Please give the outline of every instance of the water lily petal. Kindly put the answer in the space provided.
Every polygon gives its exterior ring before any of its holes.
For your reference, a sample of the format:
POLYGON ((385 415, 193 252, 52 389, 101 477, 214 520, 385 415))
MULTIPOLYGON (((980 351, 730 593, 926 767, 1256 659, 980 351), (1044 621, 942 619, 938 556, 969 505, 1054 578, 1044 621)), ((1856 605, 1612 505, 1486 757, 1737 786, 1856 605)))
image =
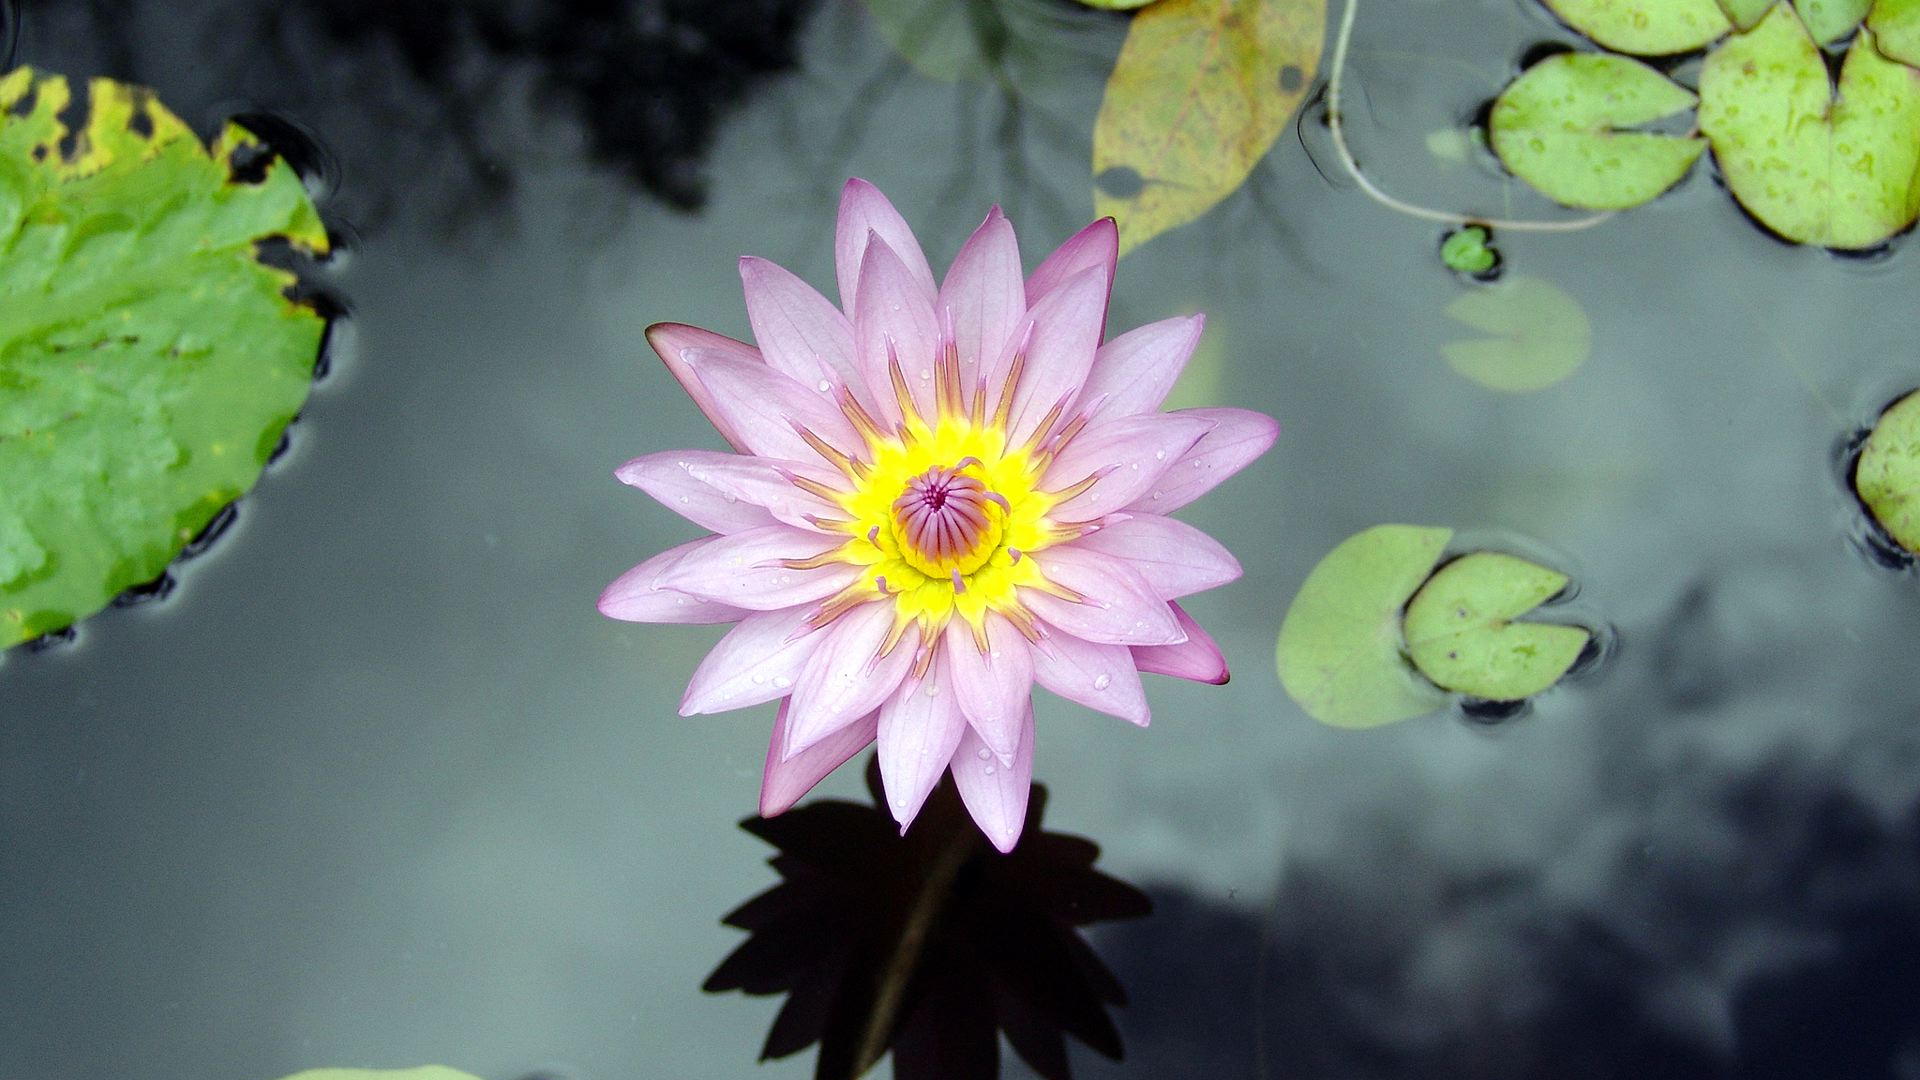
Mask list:
POLYGON ((603 590, 598 601, 598 609, 610 618, 635 622, 703 624, 734 622, 748 613, 741 608, 696 597, 664 586, 662 580, 685 556, 699 552, 717 537, 704 537, 664 551, 624 573, 603 590))
POLYGON ((962 362, 963 382, 970 390, 979 376, 979 366, 996 358, 1004 351, 1027 309, 1019 251, 1014 229, 996 205, 960 250, 941 287, 935 312, 949 311, 958 354, 962 362))
POLYGON ((906 678, 880 709, 877 754, 888 806, 904 833, 947 768, 967 727, 952 689, 946 658, 939 656, 922 679, 906 678))
POLYGON ((1039 684, 1058 696, 1144 727, 1149 724, 1150 714, 1143 687, 1128 647, 1091 642, 1063 633, 1052 633, 1034 650, 1035 676, 1039 684))
POLYGON ((1092 424, 1075 436, 1059 453, 1042 480, 1042 489, 1061 492, 1093 476, 1095 483, 1049 510, 1049 517, 1059 521, 1090 521, 1131 505, 1164 484, 1168 472, 1212 429, 1212 423, 1202 418, 1154 413, 1120 418, 1092 424))
POLYGON ((1092 418, 1115 418, 1150 412, 1157 409, 1171 391, 1201 338, 1205 316, 1197 314, 1166 319, 1136 328, 1100 346, 1079 399, 1092 418))
POLYGON ((1140 672, 1166 675, 1198 682, 1220 685, 1229 681, 1229 672, 1223 655, 1211 637, 1175 602, 1170 605, 1176 618, 1188 635, 1188 640, 1177 645, 1132 647, 1133 662, 1140 672))
POLYGON ((806 664, 793 690, 786 756, 794 756, 880 706, 894 692, 912 666, 915 651, 912 639, 904 640, 885 658, 878 654, 894 623, 893 604, 875 601, 849 611, 823 630, 821 643, 806 664))
POLYGON ((1090 223, 1045 258, 1026 283, 1027 305, 1032 307, 1051 292, 1089 267, 1103 267, 1110 286, 1116 273, 1118 257, 1118 232, 1115 220, 1108 216, 1090 223))
POLYGON ((984 626, 989 651, 981 653, 964 618, 952 620, 945 633, 941 648, 950 663, 954 691, 964 716, 994 753, 1010 764, 1014 757, 1023 716, 1029 712, 1034 675, 1031 648, 1016 628, 1002 616, 992 612, 985 616, 984 626))
POLYGON ((714 646, 693 674, 680 705, 680 715, 687 716, 733 710, 786 696, 800 675, 805 662, 819 644, 819 634, 801 632, 811 610, 804 605, 786 609, 748 614, 714 646))
POLYGON ((719 495, 723 502, 730 500, 744 510, 751 510, 791 526, 819 531, 814 519, 842 517, 844 508, 794 484, 795 477, 824 487, 838 489, 846 484, 838 471, 813 463, 743 455, 716 454, 703 457, 679 456, 673 461, 688 460, 687 474, 719 495))
POLYGON ((890 373, 890 361, 896 357, 920 416, 932 416, 934 388, 933 369, 939 333, 932 305, 897 254, 876 233, 870 235, 858 285, 859 297, 853 326, 857 360, 867 393, 862 400, 875 417, 889 424, 897 423, 902 415, 890 373))
POLYGON ((1181 642, 1186 638, 1165 602, 1157 596, 1140 572, 1121 560, 1069 544, 1031 554, 1048 581, 1078 593, 1083 598, 1076 603, 1029 587, 1018 590, 1021 598, 1036 615, 1071 634, 1092 641, 1120 645, 1161 645, 1181 642))
POLYGON ((804 385, 829 391, 857 377, 853 362, 853 334, 850 322, 834 305, 800 278, 771 261, 745 256, 738 261, 750 323, 766 363, 804 385))
POLYGON ((691 349, 684 356, 698 378, 713 395, 716 408, 741 438, 750 452, 767 457, 806 461, 825 460, 798 432, 796 425, 805 427, 840 452, 851 453, 865 445, 835 403, 815 389, 807 387, 762 362, 747 363, 736 356, 704 349, 691 349))
MULTIPOLYGON (((1028 312, 1033 329, 1025 351, 1026 360, 1013 399, 1008 428, 1011 446, 1024 443, 1048 412, 1058 404, 1071 405, 1086 378, 1100 343, 1110 282, 1105 267, 1092 267, 1078 274, 1048 294, 1028 312)), ((997 385, 998 371, 990 374, 990 385, 997 385)))
POLYGON ((646 328, 646 336, 651 346, 686 392, 723 437, 732 445, 743 452, 749 449, 729 420, 719 408, 712 394, 694 373, 685 356, 689 350, 700 349, 730 355, 738 359, 754 363, 764 363, 761 353, 752 346, 704 329, 676 323, 658 323, 646 328))
POLYGON ((731 533, 775 523, 774 518, 764 507, 729 498, 702 478, 722 460, 754 461, 758 459, 711 451, 666 451, 631 459, 614 472, 618 479, 645 492, 663 505, 702 527, 717 533, 731 533))
POLYGON ((1165 473, 1160 484, 1134 502, 1142 509, 1164 515, 1193 501, 1259 457, 1276 440, 1280 427, 1272 418, 1260 413, 1238 408, 1200 408, 1165 414, 1172 417, 1193 417, 1211 420, 1215 425, 1165 473))
POLYGON ((903 263, 919 290, 920 297, 929 304, 936 295, 934 278, 923 251, 904 219, 885 196, 869 182, 854 177, 847 182, 841 195, 835 241, 836 270, 842 306, 850 319, 857 319, 857 293, 870 233, 878 234, 903 263))
POLYGON ((1226 584, 1241 577, 1242 568, 1232 554, 1205 532, 1183 522, 1155 514, 1141 513, 1112 523, 1074 542, 1074 546, 1122 559, 1139 571, 1160 598, 1172 600, 1226 584))
POLYGON ((1032 716, 1030 706, 1023 714, 1018 740, 1019 748, 1011 764, 1001 762, 970 725, 965 730, 952 758, 951 769, 959 793, 972 818, 999 851, 1010 852, 1017 844, 1024 825, 1031 783, 1034 740, 1032 716))
POLYGON ((859 576, 860 568, 843 564, 832 564, 813 569, 791 569, 782 564, 788 560, 806 560, 839 546, 844 539, 777 524, 714 538, 686 554, 659 577, 657 587, 677 590, 690 595, 753 610, 769 611, 814 602, 839 592, 859 576))
POLYGON ((786 740, 790 701, 782 701, 778 711, 764 767, 760 803, 760 816, 775 816, 789 809, 821 780, 874 741, 878 722, 877 712, 860 718, 818 742, 802 753, 783 759, 781 749, 786 740))

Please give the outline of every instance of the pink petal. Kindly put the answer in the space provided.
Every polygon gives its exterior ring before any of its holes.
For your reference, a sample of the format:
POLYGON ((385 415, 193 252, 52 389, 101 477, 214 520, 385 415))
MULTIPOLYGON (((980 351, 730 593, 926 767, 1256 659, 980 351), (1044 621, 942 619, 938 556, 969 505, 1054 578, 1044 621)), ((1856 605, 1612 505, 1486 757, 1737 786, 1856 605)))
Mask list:
POLYGON ((748 613, 740 608, 699 598, 663 586, 662 579, 686 556, 699 552, 718 538, 704 537, 667 550, 642 563, 623 574, 603 590, 598 601, 598 609, 610 618, 635 622, 700 624, 734 622, 748 613))
POLYGON ((938 656, 923 679, 907 678, 880 708, 877 753, 889 807, 904 833, 947 767, 967 726, 952 692, 946 658, 938 656))
POLYGON ((1036 682, 1058 696, 1144 727, 1149 723, 1150 715, 1140 678, 1128 647, 1091 642, 1063 633, 1051 633, 1034 651, 1036 682))
POLYGON ((933 276, 924 254, 904 219, 880 191, 867 181, 855 178, 849 180, 843 189, 839 209, 835 242, 836 269, 842 305, 849 318, 857 318, 857 293, 870 232, 877 234, 899 258, 918 287, 921 298, 929 303, 936 294, 933 276))
POLYGON ((919 413, 924 417, 933 416, 933 368, 939 332, 931 304, 896 253, 877 234, 872 234, 861 269, 853 331, 859 368, 869 394, 862 400, 877 419, 889 424, 898 422, 902 416, 890 371, 890 360, 896 357, 919 413))
POLYGON ((1167 646, 1136 646, 1131 649, 1135 666, 1142 672, 1166 675, 1216 685, 1225 684, 1229 679, 1229 672, 1223 656, 1213 639, 1176 603, 1170 605, 1177 619, 1188 634, 1188 640, 1182 644, 1167 646))
POLYGON ((1002 764, 971 726, 965 730, 952 758, 951 769, 959 794, 975 822, 1000 852, 1010 852, 1016 845, 1023 829, 1031 783, 1034 738, 1031 708, 1023 714, 1016 756, 1011 764, 1002 764))
POLYGON ((1005 763, 1014 760, 1022 719, 1030 712, 1033 677, 1033 661, 1028 643, 1006 618, 990 612, 984 620, 990 651, 981 653, 964 619, 951 620, 940 645, 950 664, 954 691, 964 716, 984 741, 1005 763))
POLYGON ((1042 490, 1063 491, 1090 477, 1097 478, 1092 486, 1053 507, 1047 514, 1056 521, 1087 521, 1129 506, 1163 485, 1168 472, 1212 429, 1209 421, 1190 416, 1154 413, 1111 420, 1087 426, 1062 449, 1042 479, 1042 490))
POLYGON ((744 460, 737 455, 708 451, 667 451, 634 458, 621 466, 614 472, 618 479, 645 492, 663 505, 702 527, 717 533, 731 533, 774 523, 774 517, 764 508, 727 497, 705 480, 708 470, 723 461, 744 460))
POLYGON ((796 476, 837 490, 847 483, 838 471, 814 463, 741 455, 720 455, 693 461, 689 470, 695 478, 712 489, 724 501, 730 499, 743 508, 754 510, 786 524, 818 531, 813 519, 844 517, 845 509, 795 485, 796 476))
POLYGON ((825 459, 799 435, 796 425, 803 426, 841 452, 851 452, 865 445, 831 398, 762 363, 748 363, 732 355, 696 348, 686 353, 686 361, 710 392, 721 415, 740 436, 749 452, 767 457, 814 462, 825 459))
POLYGON ((787 696, 799 676, 806 661, 820 642, 817 634, 806 634, 802 628, 812 610, 804 605, 787 609, 749 614, 717 643, 694 672, 680 705, 680 715, 687 716, 732 710, 787 696))
POLYGON ((1090 267, 1103 267, 1109 285, 1113 280, 1117 269, 1118 251, 1118 236, 1116 222, 1111 218, 1101 218, 1087 225, 1047 257, 1029 278, 1026 284, 1027 306, 1032 307, 1059 286, 1090 267))
POLYGON ((829 390, 847 383, 854 374, 852 326, 842 313, 803 280, 771 261, 747 256, 738 261, 752 330, 767 364, 809 387, 827 381, 829 390))
POLYGON ((1020 588, 1019 596, 1040 618, 1072 635, 1092 641, 1120 645, 1160 645, 1177 643, 1185 639, 1166 602, 1157 596, 1141 574, 1124 561, 1069 545, 1050 548, 1032 555, 1047 580, 1082 595, 1081 602, 1064 600, 1036 589, 1020 588))
MULTIPOLYGON (((1009 423, 1010 446, 1023 444, 1050 410, 1057 405, 1071 405, 1086 377, 1100 343, 1109 285, 1103 267, 1087 269, 1046 296, 1029 313, 1032 329, 1025 352, 1025 364, 1014 394, 1009 423)), ((1003 368, 999 363, 989 376, 990 392, 1011 365, 1010 352, 1003 368)), ((997 396, 990 400, 990 407, 997 402, 997 396)))
POLYGON ((752 610, 769 611, 818 601, 840 591, 860 576, 860 567, 837 563, 813 569, 797 570, 784 567, 783 560, 806 560, 839 546, 845 539, 776 524, 719 537, 690 552, 661 574, 656 587, 673 589, 698 597, 752 610))
POLYGON ((786 756, 795 755, 877 708, 894 692, 913 664, 916 641, 910 638, 901 641, 889 655, 880 658, 879 651, 894 624, 895 605, 889 601, 876 601, 851 610, 822 631, 822 641, 802 671, 793 691, 786 756))
POLYGON ((1000 356, 1027 310, 1020 257, 1014 230, 996 205, 958 253, 940 289, 936 312, 949 311, 957 350, 963 364, 963 384, 971 389, 979 376, 980 366, 1000 356))
POLYGON ((1155 513, 1168 513, 1193 501, 1256 459, 1272 445, 1279 432, 1278 424, 1271 418, 1253 411, 1235 408, 1204 408, 1178 411, 1165 415, 1177 417, 1194 417, 1212 420, 1215 426, 1176 463, 1147 495, 1135 501, 1140 508, 1155 513))
POLYGON ((699 349, 730 355, 738 359, 755 363, 763 362, 760 352, 752 346, 704 329, 676 323, 657 323, 647 328, 645 333, 650 344, 679 383, 724 438, 737 449, 744 451, 748 449, 732 425, 718 408, 712 394, 694 374, 685 357, 688 350, 699 349))
POLYGON ((1171 600, 1226 584, 1240 577, 1243 569, 1230 552, 1204 532, 1183 522, 1154 514, 1141 513, 1110 524, 1074 542, 1074 546, 1122 559, 1139 571, 1160 598, 1171 600))
POLYGON ((1100 346, 1079 399, 1092 416, 1114 418, 1150 412, 1158 408, 1172 389, 1200 339, 1205 317, 1198 314, 1163 320, 1138 327, 1100 346))
POLYGON ((822 779, 874 741, 877 729, 877 713, 862 717, 803 752, 783 760, 779 751, 786 739, 790 701, 783 700, 779 707, 764 767, 760 803, 760 816, 773 817, 790 808, 822 779))

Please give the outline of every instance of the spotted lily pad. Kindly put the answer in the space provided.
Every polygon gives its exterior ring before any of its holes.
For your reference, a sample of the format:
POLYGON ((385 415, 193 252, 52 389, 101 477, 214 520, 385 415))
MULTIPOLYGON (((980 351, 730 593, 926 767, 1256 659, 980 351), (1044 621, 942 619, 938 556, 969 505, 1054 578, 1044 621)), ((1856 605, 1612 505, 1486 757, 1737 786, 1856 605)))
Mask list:
POLYGON ((1731 30, 1728 13, 1717 0, 1543 0, 1563 21, 1606 48, 1642 56, 1655 56, 1689 52, 1703 47, 1731 30))
POLYGON ((1409 599, 1426 579, 1453 534, 1446 528, 1381 524, 1344 540, 1311 571, 1285 616, 1276 647, 1276 662, 1281 682, 1291 698, 1317 720, 1336 727, 1361 728, 1391 723, 1432 712, 1446 704, 1446 695, 1418 676, 1407 664, 1401 617, 1409 599))
POLYGON ((1446 564, 1423 585, 1407 607, 1404 631, 1411 659, 1424 675, 1446 689, 1493 701, 1516 701, 1538 694, 1558 681, 1579 657, 1592 635, 1582 627, 1513 621, 1561 591, 1568 584, 1565 575, 1502 552, 1474 552, 1446 564))
POLYGON ((1794 0, 1795 9, 1813 40, 1821 46, 1838 39, 1852 30, 1866 16, 1873 0, 1794 0))
POLYGON ((1897 401, 1882 414, 1862 448, 1853 481, 1856 492, 1874 518, 1894 541, 1909 552, 1920 555, 1920 390, 1897 401))
POLYGON ((1700 79, 1700 128, 1709 138, 1729 188, 1746 209, 1770 229, 1794 242, 1846 249, 1873 247, 1908 226, 1920 212, 1920 70, 1889 60, 1876 47, 1871 31, 1858 33, 1845 56, 1836 93, 1822 55, 1799 18, 1784 4, 1776 6, 1753 30, 1730 39, 1707 57, 1700 79))
POLYGON ((0 294, 0 648, 57 629, 98 610, 126 588, 152 579, 221 509, 251 486, 308 390, 325 323, 311 307, 287 299, 294 275, 259 262, 255 244, 276 235, 309 252, 326 250, 326 232, 299 178, 240 127, 229 126, 210 151, 146 90, 105 80, 90 83, 87 121, 72 133, 63 119, 71 98, 66 80, 21 68, 0 78, 0 294))
POLYGON ((1873 34, 1881 52, 1888 58, 1913 66, 1920 66, 1920 0, 1876 0, 1867 18, 1866 25, 1873 34))
POLYGON ((1580 304, 1553 283, 1534 277, 1512 276, 1498 283, 1472 289, 1448 304, 1445 315, 1489 336, 1447 342, 1439 348, 1454 371, 1488 388, 1512 394, 1538 391, 1566 379, 1585 362, 1591 350, 1590 322, 1580 304))
POLYGON ((1501 93, 1492 110, 1489 125, 1492 146, 1507 168, 1547 196, 1567 206, 1606 210, 1624 209, 1645 203, 1669 188, 1685 174, 1706 146, 1704 139, 1628 130, 1681 112, 1695 104, 1694 95, 1649 66, 1626 57, 1595 53, 1562 53, 1533 65, 1501 93))

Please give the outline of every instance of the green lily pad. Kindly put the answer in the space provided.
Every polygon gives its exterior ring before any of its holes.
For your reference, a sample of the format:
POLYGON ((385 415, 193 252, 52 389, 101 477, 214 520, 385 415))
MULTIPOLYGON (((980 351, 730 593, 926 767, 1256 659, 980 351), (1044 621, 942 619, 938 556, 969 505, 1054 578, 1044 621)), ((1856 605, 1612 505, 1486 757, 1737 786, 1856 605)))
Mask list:
POLYGON ((1592 635, 1582 627, 1513 621, 1566 587, 1565 575, 1501 552, 1475 552, 1448 563, 1430 578, 1407 606, 1404 629, 1410 657, 1423 674, 1445 689, 1493 701, 1516 701, 1538 694, 1558 681, 1578 658, 1592 635))
POLYGON ((1615 51, 1644 56, 1657 56, 1689 52, 1703 47, 1731 30, 1728 14, 1716 0, 1543 0, 1562 20, 1596 42, 1615 51))
POLYGON ((1813 40, 1821 46, 1836 40, 1851 31, 1866 16, 1873 0, 1794 0, 1796 10, 1813 40))
POLYGON ((1920 554, 1920 390, 1897 401, 1882 414, 1863 447, 1857 463, 1853 484, 1858 495, 1880 526, 1898 544, 1911 553, 1920 554))
POLYGON ((1913 66, 1920 66, 1920 0, 1876 0, 1867 18, 1866 26, 1872 32, 1881 51, 1888 58, 1913 66))
POLYGON ((1881 56, 1870 31, 1862 31, 1849 47, 1835 94, 1822 54, 1799 19, 1784 5, 1778 5, 1753 30, 1730 39, 1707 57, 1701 76, 1700 128, 1709 138, 1729 189, 1748 211, 1773 231, 1794 242, 1846 249, 1873 247, 1911 224, 1920 212, 1920 71, 1881 56))
POLYGON ((1468 226, 1449 233, 1443 241, 1440 254, 1443 264, 1454 271, 1467 274, 1484 274, 1493 269, 1499 262, 1498 254, 1491 245, 1488 230, 1481 226, 1468 226))
POLYGON ((1595 53, 1566 53, 1552 56, 1528 69, 1501 93, 1490 114, 1490 135, 1493 148, 1509 170, 1552 199, 1567 206, 1604 210, 1623 209, 1643 204, 1668 189, 1684 175, 1706 146, 1700 138, 1626 130, 1682 112, 1696 102, 1692 93, 1649 66, 1626 57, 1595 53))
POLYGON ((470 1074, 442 1066, 423 1066, 411 1068, 388 1070, 349 1068, 322 1068, 303 1071, 284 1078, 282 1080, 479 1080, 470 1074))
POLYGON ((1444 311, 1448 317, 1491 336, 1447 342, 1439 348, 1454 371, 1491 389, 1512 393, 1533 392, 1558 383, 1578 369, 1592 351, 1590 323, 1579 303, 1552 283, 1538 278, 1512 275, 1500 283, 1472 289, 1454 300, 1444 311))
POLYGON ((1744 31, 1757 24, 1776 0, 1718 0, 1720 8, 1736 30, 1744 31))
POLYGON ((311 308, 286 298, 295 276, 257 261, 255 243, 276 235, 309 252, 327 249, 325 230, 299 178, 282 161, 268 161, 250 183, 233 179, 236 167, 259 168, 267 151, 246 131, 230 126, 210 151, 146 90, 101 79, 91 83, 88 121, 71 135, 61 117, 71 98, 66 80, 21 68, 0 78, 0 291, 0 648, 58 629, 99 609, 125 588, 151 580, 225 505, 249 489, 308 390, 326 322, 311 308))
POLYGON ((1311 571, 1285 616, 1276 647, 1276 662, 1281 682, 1291 698, 1316 719, 1331 726, 1357 728, 1377 726, 1433 712, 1446 704, 1447 697, 1412 671, 1403 655, 1402 611, 1428 575, 1453 534, 1446 528, 1381 524, 1344 540, 1311 571))

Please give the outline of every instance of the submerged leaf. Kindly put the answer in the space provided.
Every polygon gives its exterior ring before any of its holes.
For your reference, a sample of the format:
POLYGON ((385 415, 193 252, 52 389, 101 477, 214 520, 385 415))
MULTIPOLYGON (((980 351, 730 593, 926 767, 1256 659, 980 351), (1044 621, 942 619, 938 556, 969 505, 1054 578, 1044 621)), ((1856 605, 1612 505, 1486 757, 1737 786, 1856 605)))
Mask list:
POLYGON ((1344 540, 1312 570, 1287 611, 1275 649, 1279 678, 1290 697, 1315 719, 1333 726, 1355 728, 1377 726, 1433 712, 1446 703, 1446 696, 1412 672, 1403 656, 1402 611, 1428 575, 1453 534, 1446 528, 1381 524, 1344 540))
POLYGON ((1913 223, 1920 206, 1920 71, 1881 56, 1870 31, 1858 34, 1847 52, 1836 94, 1821 53, 1794 12, 1780 4, 1750 32, 1736 36, 1708 56, 1701 75, 1700 121, 1732 193, 1764 225, 1791 241, 1844 249, 1872 247, 1913 223))
POLYGON ((1861 451, 1853 478, 1856 492, 1882 529, 1905 550, 1920 556, 1920 390, 1897 401, 1882 414, 1861 451))
POLYGON ((1427 677, 1446 689, 1494 701, 1516 701, 1538 694, 1560 679, 1578 658, 1592 635, 1582 627, 1512 621, 1558 593, 1568 583, 1565 575, 1501 552, 1476 552, 1448 563, 1430 578, 1407 607, 1404 630, 1411 659, 1427 677))
POLYGON ((1873 0, 1794 0, 1795 9, 1815 43, 1824 45, 1842 37, 1856 26, 1867 13, 1873 0))
POLYGON ((1585 360, 1591 352, 1591 329, 1581 304, 1552 283, 1539 278, 1512 276, 1501 282, 1468 291, 1449 304, 1445 312, 1449 318, 1493 336, 1447 342, 1440 351, 1454 371, 1489 388, 1514 394, 1540 390, 1568 378, 1585 360))
POLYGON ((1704 139, 1625 130, 1679 113, 1694 104, 1695 96, 1654 69, 1626 57, 1592 53, 1562 53, 1533 65, 1501 93, 1490 114, 1490 143, 1507 168, 1547 196, 1567 206, 1609 211, 1643 204, 1668 189, 1684 175, 1705 147, 1704 139))
POLYGON ((1670 55, 1699 49, 1730 31, 1729 14, 1717 0, 1543 0, 1563 21, 1601 45, 1620 52, 1646 56, 1670 55))
POLYGON ((257 261, 255 243, 276 235, 307 251, 324 251, 328 240, 311 201, 291 167, 272 159, 251 183, 232 178, 241 166, 257 167, 267 153, 251 134, 230 126, 210 152, 146 90, 104 80, 91 82, 88 122, 71 136, 61 117, 71 98, 66 80, 21 68, 0 79, 0 278, 0 648, 62 627, 103 607, 119 592, 157 577, 177 552, 253 482, 307 393, 325 323, 313 309, 286 299, 295 276, 257 261))
POLYGON ((893 49, 921 74, 943 82, 983 79, 993 68, 997 52, 1005 47, 1008 32, 994 0, 866 0, 866 6, 877 30, 893 49))
POLYGON ((1920 0, 1876 0, 1866 22, 1867 28, 1872 32, 1881 51, 1887 57, 1909 65, 1920 66, 1920 0))
POLYGON ((1106 87, 1094 130, 1092 163, 1096 213, 1117 219, 1123 253, 1168 230, 1195 219, 1237 189, 1278 138, 1315 77, 1324 31, 1323 0, 1160 0, 1135 16, 1106 87))

